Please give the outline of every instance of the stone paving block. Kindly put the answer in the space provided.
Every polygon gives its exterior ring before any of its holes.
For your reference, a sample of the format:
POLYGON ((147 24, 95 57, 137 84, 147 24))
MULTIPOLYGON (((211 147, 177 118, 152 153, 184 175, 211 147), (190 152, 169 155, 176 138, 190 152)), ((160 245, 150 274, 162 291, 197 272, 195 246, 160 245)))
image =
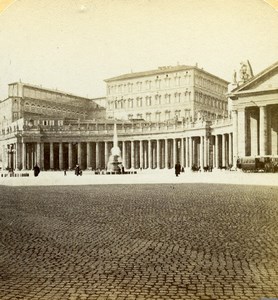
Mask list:
POLYGON ((152 299, 167 300, 174 299, 219 300, 232 299, 255 300, 264 297, 278 297, 277 275, 278 271, 278 237, 277 218, 278 212, 277 187, 266 187, 201 184, 179 184, 174 186, 170 184, 152 185, 91 186, 13 187, 2 186, 0 197, 0 299, 49 300, 118 299, 152 299))

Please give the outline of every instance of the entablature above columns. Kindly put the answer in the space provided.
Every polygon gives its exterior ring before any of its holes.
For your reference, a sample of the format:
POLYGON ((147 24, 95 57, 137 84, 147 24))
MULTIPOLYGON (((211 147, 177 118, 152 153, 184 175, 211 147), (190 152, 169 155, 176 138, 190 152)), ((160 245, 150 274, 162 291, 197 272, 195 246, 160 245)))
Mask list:
POLYGON ((250 97, 246 97, 238 99, 234 104, 233 102, 233 110, 238 110, 243 109, 248 107, 257 106, 257 107, 264 106, 273 105, 278 104, 278 93, 276 94, 266 95, 254 96, 250 97))

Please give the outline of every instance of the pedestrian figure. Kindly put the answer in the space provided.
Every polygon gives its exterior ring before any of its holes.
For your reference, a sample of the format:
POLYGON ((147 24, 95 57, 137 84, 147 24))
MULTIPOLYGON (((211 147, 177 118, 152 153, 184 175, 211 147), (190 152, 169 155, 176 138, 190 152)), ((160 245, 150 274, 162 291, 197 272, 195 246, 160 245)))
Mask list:
POLYGON ((80 168, 78 164, 77 163, 75 170, 75 174, 76 176, 80 175, 80 168))
POLYGON ((67 174, 67 170, 65 168, 64 170, 64 176, 68 175, 67 174))
POLYGON ((178 161, 175 165, 175 173, 178 178, 178 174, 179 175, 181 170, 181 166, 179 162, 178 161))
POLYGON ((121 173, 124 174, 125 172, 124 167, 125 166, 121 165, 121 173))
POLYGON ((36 164, 34 167, 34 175, 36 178, 39 174, 40 173, 40 169, 38 165, 36 164))

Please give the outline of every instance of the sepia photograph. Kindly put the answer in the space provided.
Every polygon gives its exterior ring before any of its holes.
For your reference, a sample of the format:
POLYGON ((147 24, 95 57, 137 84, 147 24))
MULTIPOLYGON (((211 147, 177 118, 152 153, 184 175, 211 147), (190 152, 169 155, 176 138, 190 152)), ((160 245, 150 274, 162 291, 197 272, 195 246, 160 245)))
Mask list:
POLYGON ((278 0, 0 0, 0 300, 278 300, 278 0))

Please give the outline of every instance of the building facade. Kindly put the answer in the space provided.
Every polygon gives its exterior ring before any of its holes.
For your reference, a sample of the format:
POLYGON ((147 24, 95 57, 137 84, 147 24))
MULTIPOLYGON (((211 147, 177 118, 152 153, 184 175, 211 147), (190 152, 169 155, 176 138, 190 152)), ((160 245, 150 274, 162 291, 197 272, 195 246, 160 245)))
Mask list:
POLYGON ((107 84, 107 117, 121 119, 143 119, 150 122, 179 121, 193 122, 199 119, 213 120, 228 115, 228 105, 226 95, 228 82, 197 67, 187 66, 172 66, 160 67, 156 70, 126 74, 105 80, 107 84))
POLYGON ((242 84, 231 91, 228 96, 232 100, 233 128, 234 137, 233 152, 237 154, 238 157, 251 157, 266 156, 277 157, 278 153, 277 147, 278 143, 278 63, 275 63, 260 73, 242 84))
MULTIPOLYGON (((113 133, 114 123, 117 123, 117 132, 123 163, 126 169, 162 169, 173 168, 178 160, 185 169, 199 168, 202 170, 208 166, 217 169, 235 166, 238 158, 270 155, 278 158, 277 146, 278 134, 277 120, 278 108, 278 61, 259 74, 239 83, 235 82, 230 85, 228 96, 223 103, 231 102, 231 113, 225 113, 226 117, 217 118, 195 117, 182 122, 175 118, 173 122, 163 121, 152 122, 143 118, 139 121, 129 120, 124 117, 120 119, 117 108, 114 113, 115 119, 111 119, 111 107, 107 111, 107 118, 103 117, 103 109, 98 107, 96 103, 89 104, 90 99, 76 99, 71 95, 68 101, 67 94, 57 95, 52 99, 42 99, 41 94, 36 94, 31 97, 28 93, 21 94, 14 86, 9 93, 9 98, 0 102, 1 127, 0 146, 0 157, 3 169, 31 170, 36 163, 44 170, 54 170, 73 169, 77 163, 83 169, 105 169, 113 142, 113 133), (72 115, 69 108, 78 110, 79 114, 72 115), (15 100, 20 103, 19 108, 15 104, 15 100), (56 99, 60 96, 62 103, 56 99), (61 108, 62 113, 56 113, 61 108)), ((201 109, 208 112, 212 109, 208 104, 201 109)), ((172 103, 171 108, 174 112, 179 106, 172 103)), ((107 97, 107 108, 111 103, 109 99, 110 93, 107 97)), ((39 88, 40 93, 49 90, 39 88)), ((197 89, 192 89, 192 93, 196 95, 197 89)), ((137 109, 133 108, 133 114, 137 113, 137 109)), ((192 117, 196 110, 195 102, 192 117)), ((156 106, 156 110, 160 109, 161 104, 156 106)), ((141 98, 145 97, 144 91, 141 98)))

